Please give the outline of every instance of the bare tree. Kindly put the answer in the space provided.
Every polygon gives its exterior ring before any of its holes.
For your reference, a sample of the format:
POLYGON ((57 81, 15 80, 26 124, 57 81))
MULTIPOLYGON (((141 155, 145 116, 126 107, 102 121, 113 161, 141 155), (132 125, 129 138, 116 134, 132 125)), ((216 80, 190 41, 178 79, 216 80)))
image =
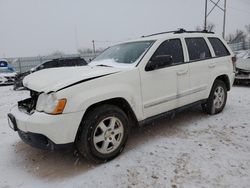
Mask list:
POLYGON ((250 24, 249 24, 245 26, 246 29, 248 34, 250 34, 250 24))
MULTIPOLYGON (((76 51, 80 54, 89 54, 93 53, 93 49, 87 48, 81 48, 76 51)), ((97 53, 99 53, 103 51, 105 49, 101 48, 99 48, 94 51, 97 53)))
POLYGON ((242 30, 236 30, 236 33, 234 34, 230 34, 230 36, 229 34, 230 38, 229 42, 232 43, 244 42, 246 38, 246 35, 244 31, 242 30))
POLYGON ((57 50, 48 55, 51 56, 63 56, 64 54, 64 52, 57 50))
MULTIPOLYGON (((215 24, 211 22, 209 23, 208 24, 206 30, 209 32, 214 32, 215 30, 215 24)), ((197 26, 196 29, 196 31, 202 31, 205 29, 199 26, 197 26)))
POLYGON ((80 54, 88 54, 93 53, 93 50, 89 48, 81 48, 76 51, 80 54))

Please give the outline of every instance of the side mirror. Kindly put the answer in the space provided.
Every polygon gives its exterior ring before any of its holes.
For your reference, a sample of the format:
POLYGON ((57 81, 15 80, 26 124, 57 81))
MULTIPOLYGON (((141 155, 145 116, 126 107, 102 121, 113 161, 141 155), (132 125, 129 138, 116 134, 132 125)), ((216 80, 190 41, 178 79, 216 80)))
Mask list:
POLYGON ((168 55, 159 55, 157 56, 150 61, 148 63, 145 69, 146 71, 150 71, 163 68, 168 66, 172 64, 173 63, 173 59, 172 56, 168 55))

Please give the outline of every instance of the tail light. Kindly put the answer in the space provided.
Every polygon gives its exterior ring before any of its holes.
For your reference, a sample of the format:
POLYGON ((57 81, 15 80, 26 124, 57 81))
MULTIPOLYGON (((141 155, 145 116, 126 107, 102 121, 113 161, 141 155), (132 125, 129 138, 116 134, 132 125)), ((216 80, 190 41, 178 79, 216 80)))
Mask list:
POLYGON ((235 73, 236 71, 236 64, 237 58, 238 57, 234 56, 232 58, 233 69, 235 73))
POLYGON ((232 59, 232 63, 235 64, 237 60, 236 56, 233 56, 232 59))

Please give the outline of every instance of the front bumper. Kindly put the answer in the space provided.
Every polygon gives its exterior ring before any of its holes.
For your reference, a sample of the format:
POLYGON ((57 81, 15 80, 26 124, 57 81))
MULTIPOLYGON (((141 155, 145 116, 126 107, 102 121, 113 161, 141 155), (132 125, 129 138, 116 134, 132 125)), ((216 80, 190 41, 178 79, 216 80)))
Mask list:
POLYGON ((18 131, 19 135, 23 141, 35 147, 46 149, 54 150, 57 146, 74 143, 75 139, 81 120, 83 116, 83 112, 78 112, 65 114, 55 115, 51 115, 44 113, 35 111, 33 114, 27 114, 19 110, 17 106, 15 106, 8 115, 9 126, 16 131, 18 131))

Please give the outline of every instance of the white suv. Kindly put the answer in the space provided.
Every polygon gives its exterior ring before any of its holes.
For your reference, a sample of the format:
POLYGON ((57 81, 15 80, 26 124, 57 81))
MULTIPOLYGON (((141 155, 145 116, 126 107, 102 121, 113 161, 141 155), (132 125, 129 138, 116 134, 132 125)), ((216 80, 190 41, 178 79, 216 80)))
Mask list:
POLYGON ((156 118, 163 117, 167 114, 175 112, 186 107, 198 104, 202 105, 203 110, 210 114, 215 114, 222 111, 226 103, 227 93, 231 88, 235 75, 233 69, 235 58, 231 50, 222 38, 212 33, 204 32, 190 32, 182 29, 177 31, 156 34, 142 37, 137 40, 130 41, 110 47, 86 66, 49 69, 40 71, 25 77, 24 86, 30 90, 31 97, 19 102, 8 115, 9 126, 18 132, 22 140, 31 145, 40 148, 54 150, 70 146, 76 146, 80 154, 86 158, 94 161, 101 162, 110 160, 117 156, 124 148, 132 125, 141 125, 156 118))

